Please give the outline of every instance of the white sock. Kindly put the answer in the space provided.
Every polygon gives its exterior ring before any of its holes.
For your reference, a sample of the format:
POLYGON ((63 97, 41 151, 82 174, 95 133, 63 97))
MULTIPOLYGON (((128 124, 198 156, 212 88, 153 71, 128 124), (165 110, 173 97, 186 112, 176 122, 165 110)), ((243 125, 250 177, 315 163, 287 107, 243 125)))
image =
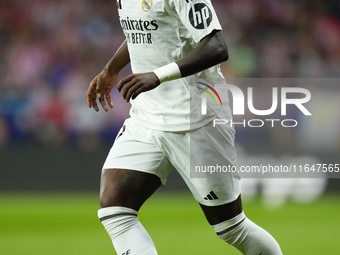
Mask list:
POLYGON ((266 231, 248 219, 242 211, 242 213, 231 219, 218 224, 212 226, 220 238, 229 244, 230 244, 236 248, 245 255, 283 255, 279 245, 273 237, 266 231))
POLYGON ((139 221, 137 217, 138 212, 132 209, 124 207, 114 206, 112 207, 102 208, 98 210, 98 216, 104 226, 110 237, 118 255, 157 255, 157 252, 153 242, 149 235, 145 229, 139 221))

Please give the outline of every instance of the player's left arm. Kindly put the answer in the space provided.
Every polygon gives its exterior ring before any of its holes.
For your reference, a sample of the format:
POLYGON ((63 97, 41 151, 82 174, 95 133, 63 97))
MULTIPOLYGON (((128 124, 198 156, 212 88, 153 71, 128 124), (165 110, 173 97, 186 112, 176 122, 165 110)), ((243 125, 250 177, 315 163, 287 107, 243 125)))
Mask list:
MULTIPOLYGON (((221 30, 213 30, 211 33, 204 37, 192 51, 185 57, 177 61, 176 64, 169 65, 169 68, 179 68, 179 72, 174 78, 179 78, 188 76, 202 71, 227 60, 228 60, 228 51, 223 34, 221 30)), ((153 89, 160 85, 161 82, 155 72, 144 73, 132 74, 122 79, 117 86, 118 91, 122 93, 124 100, 128 102, 131 99, 135 99, 139 94, 153 89)), ((165 66, 161 72, 167 71, 165 66)), ((177 72, 174 69, 172 73, 177 72)))
POLYGON ((176 62, 179 67, 182 78, 199 72, 209 68, 223 62, 227 61, 229 57, 226 43, 223 34, 222 30, 213 30, 212 32, 201 40, 197 47, 192 50, 188 56, 176 62))

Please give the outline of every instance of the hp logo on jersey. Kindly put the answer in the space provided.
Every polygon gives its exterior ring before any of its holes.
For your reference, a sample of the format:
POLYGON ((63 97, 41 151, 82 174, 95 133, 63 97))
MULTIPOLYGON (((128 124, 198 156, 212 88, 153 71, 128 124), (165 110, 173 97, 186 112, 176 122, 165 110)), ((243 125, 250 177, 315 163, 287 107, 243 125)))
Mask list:
POLYGON ((197 29, 203 29, 207 28, 210 24, 212 20, 212 13, 208 6, 206 4, 202 3, 193 4, 192 0, 191 2, 190 0, 191 5, 191 9, 189 11, 189 19, 192 26, 197 29))

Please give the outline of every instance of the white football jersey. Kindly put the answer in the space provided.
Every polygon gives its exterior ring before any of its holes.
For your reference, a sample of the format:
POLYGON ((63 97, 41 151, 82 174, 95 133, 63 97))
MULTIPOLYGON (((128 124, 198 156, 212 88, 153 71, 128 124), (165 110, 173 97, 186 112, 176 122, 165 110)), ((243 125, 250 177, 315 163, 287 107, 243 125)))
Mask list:
MULTIPOLYGON (((127 40, 133 74, 138 73, 150 72, 157 68, 179 60, 189 54, 197 45, 199 41, 214 30, 222 30, 210 0, 117 0, 120 23, 127 40)), ((152 129, 167 131, 183 131, 204 126, 216 116, 216 112, 210 111, 205 115, 201 115, 201 100, 199 96, 200 91, 196 88, 195 81, 211 84, 211 78, 224 81, 219 65, 217 65, 194 75, 163 83, 153 90, 142 93, 135 99, 130 101, 132 105, 130 112, 131 117, 140 125, 152 129)))

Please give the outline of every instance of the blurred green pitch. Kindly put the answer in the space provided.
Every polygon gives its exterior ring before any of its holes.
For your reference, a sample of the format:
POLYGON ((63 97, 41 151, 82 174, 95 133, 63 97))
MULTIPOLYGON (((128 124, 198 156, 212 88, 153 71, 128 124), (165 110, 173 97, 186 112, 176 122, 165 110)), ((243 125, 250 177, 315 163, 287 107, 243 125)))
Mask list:
MULTIPOLYGON (((97 194, 89 193, 0 193, 0 254, 9 255, 36 255, 45 254, 54 255, 58 254, 69 255, 79 254, 84 255, 98 254, 103 255, 116 254, 109 238, 97 217, 98 199, 97 194)), ((314 203, 308 204, 289 203, 279 209, 271 210, 265 207, 258 201, 244 204, 245 212, 252 220, 268 230, 279 242, 285 254, 321 254, 334 255, 339 253, 340 221, 339 217, 340 205, 340 195, 326 195, 314 203)), ((159 192, 147 202, 140 211, 139 218, 152 237, 160 255, 189 254, 226 254, 235 255, 240 253, 217 238, 215 233, 205 220, 202 212, 190 194, 186 193, 173 194, 159 192)))

